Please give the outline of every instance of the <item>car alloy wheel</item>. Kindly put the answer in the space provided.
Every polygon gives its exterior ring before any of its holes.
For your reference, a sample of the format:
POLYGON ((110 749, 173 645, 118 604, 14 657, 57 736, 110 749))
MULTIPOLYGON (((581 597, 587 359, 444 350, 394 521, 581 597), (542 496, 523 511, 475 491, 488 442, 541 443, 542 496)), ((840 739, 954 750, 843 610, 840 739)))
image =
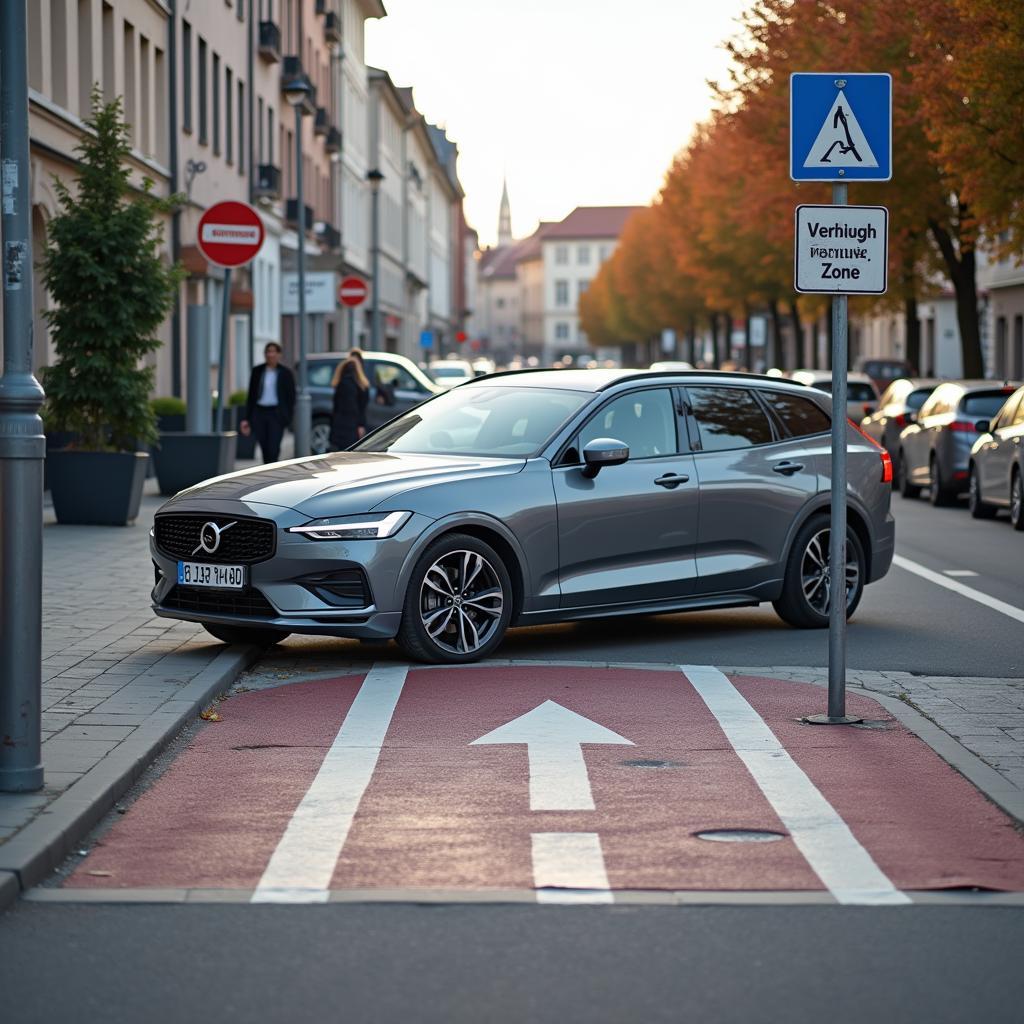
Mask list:
MULTIPOLYGON (((805 548, 801 565, 801 583, 804 597, 810 607, 820 615, 829 616, 832 590, 831 570, 829 557, 830 529, 825 528, 812 535, 805 548)), ((845 576, 847 608, 849 608, 858 590, 860 579, 860 566, 858 557, 851 545, 847 545, 847 555, 845 576)))
POLYGON ((480 553, 467 550, 455 550, 442 555, 426 570, 420 590, 419 611, 422 627, 432 641, 445 652, 462 656, 473 656, 487 645, 502 617, 505 600, 502 584, 493 565, 480 553))
POLYGON ((1010 504, 1010 517, 1013 528, 1019 531, 1024 531, 1024 477, 1018 470, 1014 475, 1011 483, 1010 504))
POLYGON ((994 514, 995 508, 982 500, 980 484, 977 467, 972 464, 970 468, 968 496, 968 506, 970 514, 974 519, 991 518, 994 514))
POLYGON ((313 455, 322 455, 328 452, 330 441, 330 436, 331 426, 329 421, 319 420, 312 425, 310 436, 310 450, 313 455))

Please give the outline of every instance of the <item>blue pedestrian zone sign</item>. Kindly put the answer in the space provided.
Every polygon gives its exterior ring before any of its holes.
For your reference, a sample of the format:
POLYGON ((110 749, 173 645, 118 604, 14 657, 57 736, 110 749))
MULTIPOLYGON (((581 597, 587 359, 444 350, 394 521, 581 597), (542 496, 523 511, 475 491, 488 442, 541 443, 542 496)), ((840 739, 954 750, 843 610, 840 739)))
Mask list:
POLYGON ((420 346, 425 349, 429 349, 433 347, 434 341, 434 336, 432 330, 422 330, 420 336, 420 346))
POLYGON ((889 181, 892 176, 892 80, 890 74, 793 73, 790 80, 790 175, 794 181, 889 181))

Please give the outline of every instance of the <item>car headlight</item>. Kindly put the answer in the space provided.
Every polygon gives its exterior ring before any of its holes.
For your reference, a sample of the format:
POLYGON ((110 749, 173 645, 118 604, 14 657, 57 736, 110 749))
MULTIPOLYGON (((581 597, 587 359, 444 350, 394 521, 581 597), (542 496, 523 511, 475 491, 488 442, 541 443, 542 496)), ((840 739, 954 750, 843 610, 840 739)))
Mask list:
POLYGON ((344 517, 326 518, 315 520, 305 525, 287 528, 287 532, 304 535, 315 540, 339 540, 382 539, 393 535, 412 517, 412 511, 396 511, 377 515, 371 514, 344 517))

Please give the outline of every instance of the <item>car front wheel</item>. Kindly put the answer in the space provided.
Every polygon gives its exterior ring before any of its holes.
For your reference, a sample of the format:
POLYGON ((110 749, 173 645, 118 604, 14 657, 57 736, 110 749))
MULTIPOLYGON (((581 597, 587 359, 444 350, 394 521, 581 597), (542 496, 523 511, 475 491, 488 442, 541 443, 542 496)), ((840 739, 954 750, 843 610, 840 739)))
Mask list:
POLYGON ((329 450, 330 444, 331 420, 324 418, 318 418, 313 421, 310 436, 310 449, 312 454, 317 455, 323 455, 329 450))
POLYGON ((1024 531, 1024 477, 1019 470, 1015 470, 1011 483, 1010 500, 1010 518, 1013 528, 1018 531, 1024 531))
POLYGON ((897 464, 897 479, 899 492, 903 498, 911 499, 919 497, 920 491, 920 487, 910 483, 906 457, 901 449, 897 464))
POLYGON ((972 464, 969 473, 968 507, 971 516, 976 519, 989 519, 995 514, 995 508, 982 500, 979 475, 976 465, 972 464))
POLYGON ((454 533, 443 536, 429 546, 414 567, 405 598, 402 621, 396 641, 411 658, 432 663, 469 663, 487 656, 499 645, 511 618, 513 594, 509 573, 502 559, 492 547, 471 535, 454 533))
MULTIPOLYGON (((832 596, 831 573, 829 550, 831 532, 828 517, 818 515, 809 520, 798 533, 788 559, 781 597, 772 603, 778 615, 787 623, 798 628, 822 628, 828 626, 832 596)), ((854 613, 862 596, 865 576, 865 557, 861 543, 854 530, 847 528, 845 583, 847 619, 854 613)))
POLYGON ((936 507, 944 507, 950 505, 955 495, 943 482, 938 461, 933 454, 930 461, 929 496, 930 503, 936 507))

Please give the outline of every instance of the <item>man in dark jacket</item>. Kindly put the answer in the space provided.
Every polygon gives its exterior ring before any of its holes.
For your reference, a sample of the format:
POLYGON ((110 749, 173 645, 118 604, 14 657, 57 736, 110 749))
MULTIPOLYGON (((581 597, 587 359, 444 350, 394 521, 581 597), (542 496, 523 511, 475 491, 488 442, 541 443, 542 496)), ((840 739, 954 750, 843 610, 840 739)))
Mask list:
POLYGON ((281 346, 274 342, 269 342, 265 347, 265 363, 254 367, 250 378, 246 408, 246 418, 240 423, 240 431, 247 436, 252 433, 260 447, 265 464, 278 461, 284 429, 291 424, 295 403, 295 383, 291 370, 279 362, 282 352, 281 346))

